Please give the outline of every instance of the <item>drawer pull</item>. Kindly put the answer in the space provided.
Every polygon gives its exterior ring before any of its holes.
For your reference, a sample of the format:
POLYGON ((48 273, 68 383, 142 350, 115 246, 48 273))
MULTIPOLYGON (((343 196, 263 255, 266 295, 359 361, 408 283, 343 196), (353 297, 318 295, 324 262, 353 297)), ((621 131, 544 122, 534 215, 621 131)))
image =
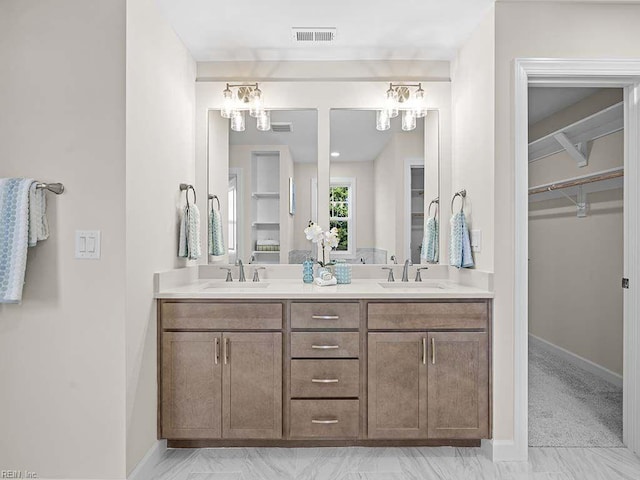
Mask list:
POLYGON ((218 365, 219 361, 219 339, 220 338, 216 337, 214 343, 214 364, 217 365, 218 365))
POLYGON ((317 320, 339 320, 339 316, 335 315, 312 315, 312 319, 317 320))
POLYGON ((422 350, 423 348, 422 355, 422 361, 423 365, 426 365, 427 359, 427 340, 428 339, 424 338, 422 340, 422 350))
POLYGON ((338 349, 340 348, 339 345, 312 345, 311 348, 314 349, 325 350, 334 349, 338 349))
POLYGON ((338 383, 339 381, 339 379, 316 379, 314 378, 310 381, 313 383, 319 383, 323 384, 338 383))
POLYGON ((432 364, 434 364, 436 363, 436 359, 435 342, 435 338, 433 337, 431 338, 432 356, 432 364))
POLYGON ((335 419, 327 420, 319 420, 313 419, 312 418, 311 423, 316 424, 335 424, 339 423, 339 420, 335 419))

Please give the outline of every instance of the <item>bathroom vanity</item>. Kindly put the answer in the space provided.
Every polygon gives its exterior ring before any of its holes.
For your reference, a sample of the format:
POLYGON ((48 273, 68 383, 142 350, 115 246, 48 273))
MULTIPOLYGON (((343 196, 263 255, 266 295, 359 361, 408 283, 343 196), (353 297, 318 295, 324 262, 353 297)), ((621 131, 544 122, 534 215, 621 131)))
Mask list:
POLYGON ((277 446, 338 445, 474 445, 491 436, 491 292, 455 285, 412 288, 411 284, 389 288, 372 281, 323 288, 291 281, 259 288, 250 284, 225 286, 218 280, 158 293, 158 438, 168 439, 171 447, 267 445, 277 446))

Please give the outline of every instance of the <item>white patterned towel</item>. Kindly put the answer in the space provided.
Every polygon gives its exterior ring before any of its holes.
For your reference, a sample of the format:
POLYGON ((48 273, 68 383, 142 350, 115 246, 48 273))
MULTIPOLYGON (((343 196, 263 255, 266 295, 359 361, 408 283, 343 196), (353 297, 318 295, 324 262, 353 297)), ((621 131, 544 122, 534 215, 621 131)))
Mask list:
POLYGON ((450 265, 460 268, 466 268, 473 267, 474 263, 471 251, 469 233, 464 212, 460 211, 452 216, 450 223, 450 232, 449 261, 450 265))
POLYGON ((29 246, 35 246, 37 242, 48 238, 49 231, 46 216, 46 203, 43 190, 36 190, 36 182, 32 179, 13 178, 9 179, 0 179, 0 303, 21 303, 26 270, 27 251, 29 246))
POLYGON ((192 260, 200 258, 201 254, 200 231, 200 214, 196 205, 192 204, 187 204, 184 208, 180 225, 180 232, 178 256, 192 260))
POLYGON ((439 251, 438 247, 439 239, 439 227, 437 218, 435 216, 427 218, 421 252, 421 257, 429 263, 437 263, 439 259, 439 251))
POLYGON ((220 212, 212 206, 211 208, 209 220, 209 254, 213 256, 220 256, 226 254, 222 226, 222 220, 220 212))

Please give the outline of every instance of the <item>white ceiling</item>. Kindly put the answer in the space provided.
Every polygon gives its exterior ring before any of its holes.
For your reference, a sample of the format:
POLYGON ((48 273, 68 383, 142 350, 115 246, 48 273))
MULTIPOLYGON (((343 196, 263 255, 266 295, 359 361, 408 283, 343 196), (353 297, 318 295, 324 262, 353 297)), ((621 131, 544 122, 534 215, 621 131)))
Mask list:
POLYGON ((451 59, 462 42, 467 39, 494 0, 397 0, 390 2, 363 0, 325 0, 318 2, 308 2, 299 0, 245 1, 175 0, 156 0, 168 20, 197 61, 232 61, 333 60, 389 60, 393 59, 446 60, 451 59), (336 41, 330 46, 299 46, 292 42, 291 27, 337 27, 336 41))
POLYGON ((529 120, 529 124, 532 125, 564 109, 597 92, 601 88, 567 87, 558 88, 536 87, 531 87, 529 90, 528 104, 529 120))
MULTIPOLYGON (((373 161, 384 148, 394 133, 402 133, 400 116, 391 120, 391 130, 381 132, 376 130, 376 115, 374 110, 332 110, 330 115, 330 152, 340 152, 340 157, 331 158, 331 162, 340 161, 346 162, 373 161)), ((247 115, 245 132, 230 131, 230 145, 288 145, 293 159, 295 163, 317 163, 317 112, 313 110, 293 110, 291 111, 271 111, 272 122, 291 122, 294 130, 290 133, 261 132, 256 129, 256 120, 247 115)), ((422 134, 424 126, 424 119, 418 119, 416 129, 410 133, 422 134)))

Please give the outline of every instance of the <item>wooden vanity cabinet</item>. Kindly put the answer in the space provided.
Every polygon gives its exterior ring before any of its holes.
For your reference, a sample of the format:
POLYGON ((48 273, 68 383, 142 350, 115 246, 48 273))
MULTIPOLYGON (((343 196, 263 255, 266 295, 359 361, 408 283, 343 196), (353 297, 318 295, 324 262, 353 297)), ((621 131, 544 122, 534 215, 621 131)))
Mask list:
MULTIPOLYGON (((282 333, 261 331, 189 331, 193 325, 204 323, 208 329, 234 327, 226 317, 217 323, 213 317, 202 317, 202 312, 212 308, 212 304, 198 305, 193 308, 168 304, 170 308, 162 308, 163 325, 172 328, 183 328, 184 332, 161 328, 161 368, 159 378, 160 387, 161 439, 278 439, 282 437, 282 333), (194 312, 198 317, 176 318, 175 310, 194 312)), ((278 309, 269 304, 262 314, 256 312, 262 305, 244 305, 239 310, 244 314, 254 310, 253 316, 243 318, 239 327, 256 329, 274 327, 278 309)), ((278 326, 282 326, 282 304, 279 309, 280 320, 278 326)), ((224 304, 223 312, 233 305, 224 304)))

